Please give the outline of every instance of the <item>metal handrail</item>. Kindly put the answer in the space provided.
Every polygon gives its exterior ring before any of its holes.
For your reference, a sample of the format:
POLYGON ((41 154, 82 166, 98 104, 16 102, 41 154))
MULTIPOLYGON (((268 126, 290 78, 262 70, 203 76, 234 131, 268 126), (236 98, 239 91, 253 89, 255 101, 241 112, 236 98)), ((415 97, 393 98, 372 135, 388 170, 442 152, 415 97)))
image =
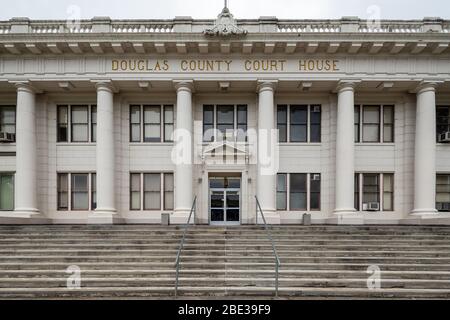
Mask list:
MULTIPOLYGON (((197 197, 195 197, 193 202, 187 222, 185 226, 184 227, 184 231, 182 239, 180 243, 176 258, 175 265, 176 270, 175 289, 175 297, 177 297, 178 293, 179 276, 180 260, 181 253, 184 246, 187 231, 190 225, 190 221, 193 214, 195 219, 195 213, 196 203, 197 197)), ((195 221, 194 219, 194 223, 195 225, 195 221)))
POLYGON ((265 230, 267 231, 268 237, 271 242, 272 247, 275 259, 275 294, 277 298, 278 296, 279 280, 279 268, 281 267, 281 263, 274 243, 273 238, 270 231, 267 226, 266 220, 258 199, 257 196, 255 196, 257 208, 256 206, 256 222, 258 225, 258 208, 260 212, 263 219, 265 230))

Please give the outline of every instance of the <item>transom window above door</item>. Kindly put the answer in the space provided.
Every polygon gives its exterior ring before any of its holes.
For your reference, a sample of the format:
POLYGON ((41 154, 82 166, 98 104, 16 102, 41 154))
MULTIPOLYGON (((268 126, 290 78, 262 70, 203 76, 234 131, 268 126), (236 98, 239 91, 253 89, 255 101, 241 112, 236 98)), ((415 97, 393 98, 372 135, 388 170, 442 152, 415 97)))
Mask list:
POLYGON ((306 142, 315 143, 321 143, 321 105, 277 105, 277 118, 278 140, 279 142, 308 143, 306 142))
POLYGON ((244 142, 247 141, 247 124, 248 120, 247 105, 203 105, 203 142, 210 142, 227 140, 244 142))
POLYGON ((173 105, 130 105, 130 142, 173 142, 174 120, 174 109, 173 105))

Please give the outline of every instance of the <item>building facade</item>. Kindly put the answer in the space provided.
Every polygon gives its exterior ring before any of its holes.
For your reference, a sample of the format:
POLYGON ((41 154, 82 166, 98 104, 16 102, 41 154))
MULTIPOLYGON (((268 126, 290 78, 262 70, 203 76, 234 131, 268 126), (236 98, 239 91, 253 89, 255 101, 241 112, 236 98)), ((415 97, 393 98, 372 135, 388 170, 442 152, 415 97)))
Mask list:
POLYGON ((195 198, 195 222, 202 224, 236 225, 257 223, 257 199, 269 224, 299 224, 307 212, 316 224, 448 224, 450 219, 450 21, 434 18, 412 21, 367 21, 351 17, 334 20, 280 20, 271 16, 254 20, 235 20, 225 7, 216 20, 194 20, 189 17, 177 17, 172 20, 113 20, 101 17, 80 21, 33 21, 23 17, 0 22, 0 223, 161 223, 162 214, 169 213, 172 224, 186 223, 195 198))

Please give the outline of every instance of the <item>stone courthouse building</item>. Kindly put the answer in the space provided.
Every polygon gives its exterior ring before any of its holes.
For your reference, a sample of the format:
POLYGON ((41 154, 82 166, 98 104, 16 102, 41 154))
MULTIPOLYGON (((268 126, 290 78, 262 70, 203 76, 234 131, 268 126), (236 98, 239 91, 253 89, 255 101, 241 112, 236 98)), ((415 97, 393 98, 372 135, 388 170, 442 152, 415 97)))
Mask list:
POLYGON ((270 224, 300 224, 306 212, 315 224, 450 224, 450 21, 439 19, 366 21, 351 16, 336 20, 283 20, 272 17, 235 20, 226 7, 216 20, 195 20, 189 17, 177 17, 171 20, 114 20, 104 17, 78 21, 46 21, 15 18, 0 22, 0 224, 47 223, 51 224, 140 223, 158 224, 167 212, 173 225, 186 222, 195 198, 195 223, 217 225, 256 224, 256 196, 270 224))

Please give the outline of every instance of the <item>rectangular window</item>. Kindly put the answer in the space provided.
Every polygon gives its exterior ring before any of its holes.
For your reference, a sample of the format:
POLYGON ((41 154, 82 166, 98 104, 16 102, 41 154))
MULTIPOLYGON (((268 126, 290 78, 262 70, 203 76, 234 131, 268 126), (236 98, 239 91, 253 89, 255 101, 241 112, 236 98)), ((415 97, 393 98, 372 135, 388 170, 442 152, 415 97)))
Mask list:
POLYGON ((380 106, 363 106, 363 119, 362 128, 363 142, 380 142, 380 106))
POLYGON ((439 211, 446 212, 450 212, 450 174, 437 174, 436 177, 436 209, 439 211))
POLYGON ((307 210, 307 174, 290 174, 290 209, 295 211, 296 210, 307 210))
POLYGON ((278 141, 281 142, 287 142, 287 125, 288 121, 287 116, 287 109, 288 109, 286 105, 279 105, 277 108, 277 121, 278 137, 278 141))
POLYGON ((144 106, 144 142, 161 142, 161 106, 144 106))
POLYGON ((393 211, 394 204, 394 199, 393 194, 394 196, 394 191, 393 174, 383 174, 383 210, 386 211, 393 211))
POLYGON ((141 208, 141 174, 137 173, 134 173, 130 174, 130 209, 133 210, 140 210, 141 208))
POLYGON ((206 105, 204 106, 203 107, 203 141, 206 142, 213 142, 215 138, 214 129, 214 106, 210 105, 206 105))
POLYGON ((14 175, 11 173, 0 173, 0 211, 10 211, 14 210, 14 175))
POLYGON ((216 113, 217 125, 218 135, 220 131, 223 140, 227 140, 232 139, 234 135, 235 126, 234 117, 234 106, 228 105, 222 105, 216 107, 216 113))
POLYGON ((321 106, 319 105, 314 105, 310 106, 310 142, 315 143, 317 143, 321 142, 321 106))
POLYGON ((161 174, 148 173, 150 174, 144 174, 144 210, 157 210, 161 209, 161 174))
POLYGON ((97 204, 96 189, 97 189, 96 184, 96 174, 94 173, 92 174, 91 175, 91 210, 95 210, 97 208, 97 204))
POLYGON ((440 135, 450 131, 450 106, 438 106, 436 112, 436 133, 438 141, 439 141, 439 137, 440 135))
POLYGON ((89 210, 89 193, 88 174, 79 173, 71 175, 71 189, 72 203, 71 210, 89 210))
POLYGON ((69 210, 69 181, 68 176, 70 176, 66 173, 61 173, 57 175, 57 194, 58 192, 57 198, 58 196, 57 203, 57 209, 62 211, 66 211, 69 210))
POLYGON ((395 110, 393 105, 355 105, 354 112, 354 127, 355 143, 363 142, 364 143, 394 143, 395 110))
POLYGON ((172 173, 164 173, 164 210, 173 210, 174 208, 174 177, 172 173))
POLYGON ((97 107, 95 106, 91 106, 91 142, 96 142, 97 136, 97 107))
POLYGON ((290 106, 290 142, 307 142, 307 122, 308 114, 307 112, 308 106, 290 106))
POLYGON ((320 199, 321 179, 321 175, 316 173, 317 174, 310 174, 310 210, 313 211, 319 211, 320 209, 320 199))
POLYGON ((16 125, 16 107, 14 106, 0 106, 0 132, 7 133, 11 134, 11 141, 15 141, 16 125))
POLYGON ((133 142, 140 142, 141 140, 141 107, 138 105, 131 105, 130 108, 130 141, 133 142))
POLYGON ((387 143, 391 143, 394 142, 394 107, 392 106, 383 106, 383 142, 387 143))
POLYGON ((277 210, 283 211, 287 210, 287 174, 278 174, 277 177, 277 210))
POLYGON ((248 129, 247 125, 248 121, 247 106, 245 105, 238 105, 237 108, 237 141, 243 142, 247 141, 247 129, 248 129))
POLYGON ((355 106, 354 109, 354 128, 355 142, 359 142, 360 140, 360 106, 355 106))
POLYGON ((164 142, 173 142, 174 123, 174 113, 173 106, 169 106, 168 105, 164 106, 164 142))
POLYGON ((58 118, 57 125, 57 141, 60 142, 68 142, 68 106, 58 106, 57 111, 57 120, 58 118))
POLYGON ((363 174, 355 173, 355 210, 372 211, 394 211, 394 174, 390 173, 361 173, 363 174), (359 192, 360 188, 362 189, 362 193, 359 192), (360 208, 360 203, 362 203, 362 208, 360 208))
POLYGON ((89 128, 88 115, 88 106, 71 106, 71 133, 72 137, 71 142, 88 142, 88 132, 89 128))

